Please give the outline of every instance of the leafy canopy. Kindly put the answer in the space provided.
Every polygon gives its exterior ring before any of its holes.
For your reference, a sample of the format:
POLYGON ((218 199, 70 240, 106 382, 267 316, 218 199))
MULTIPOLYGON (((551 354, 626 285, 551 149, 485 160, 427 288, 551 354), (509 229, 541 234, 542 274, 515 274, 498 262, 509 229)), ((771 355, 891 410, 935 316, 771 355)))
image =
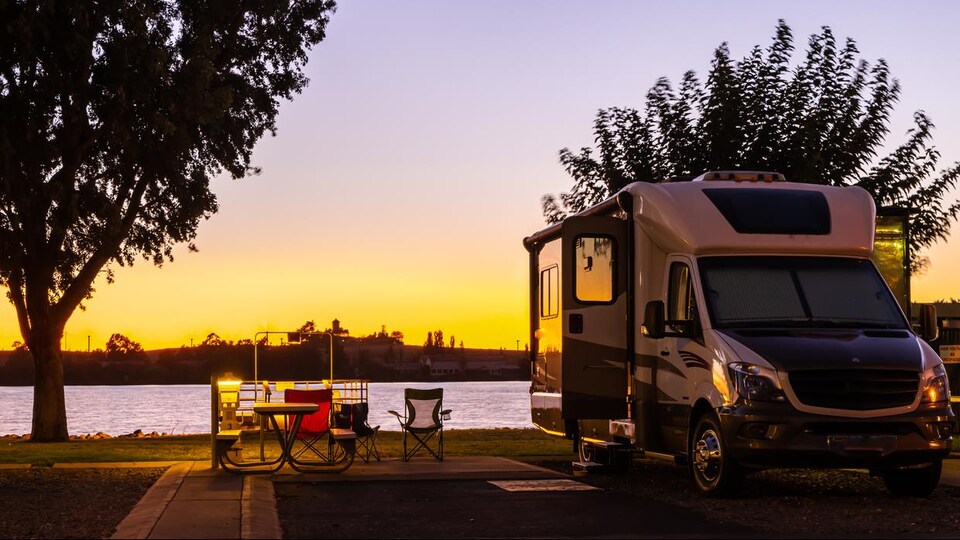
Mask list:
POLYGON ((267 132, 275 132, 279 103, 302 91, 308 80, 303 73, 308 51, 322 39, 335 3, 331 0, 239 0, 219 2, 184 0, 0 0, 0 286, 6 286, 35 366, 33 440, 67 440, 60 337, 69 317, 91 293, 94 280, 104 268, 110 281, 110 264, 129 265, 140 256, 158 265, 172 258, 173 245, 193 242, 199 222, 217 212, 217 199, 210 189, 210 180, 223 173, 237 179, 257 170, 250 165, 253 146, 267 132))
POLYGON ((120 333, 114 333, 109 338, 105 346, 105 351, 107 358, 112 359, 142 355, 145 351, 140 343, 120 333))
POLYGON ((64 320, 91 291, 90 284, 106 263, 130 264, 140 255, 158 265, 172 258, 172 246, 193 240, 199 220, 217 211, 217 199, 209 188, 210 179, 224 172, 237 179, 254 170, 249 163, 253 146, 266 131, 274 131, 279 102, 299 92, 308 82, 302 71, 308 49, 321 40, 333 2, 326 0, 298 1, 256 0, 214 3, 165 0, 125 0, 42 2, 0 0, 0 285, 7 285, 26 331, 33 317, 25 317, 29 303, 49 302, 54 320, 64 320), (23 297, 32 290, 40 293, 33 299, 23 297))
POLYGON ((740 61, 732 60, 726 42, 716 49, 704 84, 692 70, 685 73, 677 90, 662 77, 647 94, 644 110, 615 107, 598 111, 593 125, 596 148, 584 147, 578 153, 565 148, 559 152, 560 162, 575 182, 570 192, 543 197, 544 218, 551 223, 589 207, 635 181, 655 182, 670 177, 697 175, 708 170, 765 170, 783 172, 788 180, 837 186, 858 185, 871 192, 878 206, 910 207, 912 270, 925 266, 919 251, 948 236, 949 226, 960 210, 960 203, 946 201, 960 174, 960 163, 939 171, 940 154, 931 144, 933 124, 923 111, 917 111, 906 141, 882 158, 876 159, 887 135, 890 115, 901 89, 882 58, 873 65, 857 57, 859 52, 852 38, 839 44, 828 26, 810 37, 803 60, 793 68, 790 63, 794 48, 791 28, 781 19, 772 42, 766 49, 756 46, 740 61))

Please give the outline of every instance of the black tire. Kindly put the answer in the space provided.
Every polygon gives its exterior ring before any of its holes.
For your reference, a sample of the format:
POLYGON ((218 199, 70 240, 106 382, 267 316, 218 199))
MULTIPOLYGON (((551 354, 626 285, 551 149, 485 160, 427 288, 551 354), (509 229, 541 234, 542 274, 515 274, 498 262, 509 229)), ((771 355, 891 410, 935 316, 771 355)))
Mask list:
POLYGON ((924 466, 878 471, 889 492, 896 497, 926 497, 930 496, 939 483, 942 470, 942 460, 938 460, 924 466))
POLYGON ((742 487, 744 472, 737 462, 728 455, 719 420, 712 414, 705 414, 697 421, 690 447, 690 471, 694 484, 702 495, 708 497, 731 497, 737 495, 742 487))

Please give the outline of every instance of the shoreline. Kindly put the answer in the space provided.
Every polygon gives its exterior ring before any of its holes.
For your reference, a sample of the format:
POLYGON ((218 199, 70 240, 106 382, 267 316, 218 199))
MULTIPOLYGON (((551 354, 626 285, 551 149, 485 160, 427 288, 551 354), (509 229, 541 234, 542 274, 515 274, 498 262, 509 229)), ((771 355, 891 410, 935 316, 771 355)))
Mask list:
MULTIPOLYGON (((415 380, 379 380, 365 379, 367 383, 384 384, 435 384, 458 383, 486 383, 509 382, 530 382, 529 377, 523 378, 507 378, 473 379, 415 380)), ((95 383, 69 383, 64 385, 65 388, 70 387, 117 387, 140 386, 160 387, 177 386, 210 386, 210 382, 195 383, 137 383, 111 383, 107 384, 95 383)), ((33 384, 8 384, 0 383, 0 388, 34 388, 33 384)), ((264 381, 268 380, 275 383, 278 379, 263 379, 264 381)))
MULTIPOLYGON (((165 432, 159 433, 155 431, 145 433, 142 429, 138 429, 129 434, 113 435, 100 431, 96 433, 90 434, 69 435, 67 439, 71 441, 78 440, 98 440, 121 439, 140 439, 149 438, 184 437, 209 436, 209 433, 192 433, 174 434, 165 432)), ((31 433, 26 433, 21 435, 15 434, 8 434, 0 435, 0 441, 4 440, 19 441, 27 441, 31 440, 31 433)))
MULTIPOLYGON (((148 433, 138 429, 129 434, 113 435, 101 431, 93 434, 68 435, 68 441, 93 440, 134 439, 171 438, 208 437, 212 434, 208 432, 184 433, 179 434, 153 431, 148 433)), ((506 431, 510 430, 517 431, 541 431, 534 426, 528 427, 505 427, 474 428, 444 428, 444 431, 506 431)), ((6 434, 0 435, 0 442, 7 441, 31 441, 31 433, 23 434, 6 434)), ((381 429, 381 432, 401 433, 399 430, 381 429)), ((249 433, 257 433, 252 429, 249 433)))

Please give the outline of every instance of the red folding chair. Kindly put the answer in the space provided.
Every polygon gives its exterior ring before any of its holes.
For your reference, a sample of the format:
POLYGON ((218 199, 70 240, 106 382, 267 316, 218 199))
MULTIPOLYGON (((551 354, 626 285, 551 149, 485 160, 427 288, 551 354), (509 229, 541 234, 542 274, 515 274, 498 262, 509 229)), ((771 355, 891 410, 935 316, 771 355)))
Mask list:
MULTIPOLYGON (((322 448, 319 444, 330 432, 330 415, 332 404, 332 389, 307 390, 288 389, 284 390, 284 402, 289 403, 316 403, 320 408, 314 413, 304 416, 296 436, 300 446, 291 451, 291 458, 302 461, 316 459, 323 461, 331 461, 334 453, 333 437, 328 437, 327 449, 322 448), (306 458, 300 457, 309 451, 317 458, 313 458, 309 453, 306 458)), ((287 426, 292 426, 292 418, 288 417, 285 422, 287 426)))

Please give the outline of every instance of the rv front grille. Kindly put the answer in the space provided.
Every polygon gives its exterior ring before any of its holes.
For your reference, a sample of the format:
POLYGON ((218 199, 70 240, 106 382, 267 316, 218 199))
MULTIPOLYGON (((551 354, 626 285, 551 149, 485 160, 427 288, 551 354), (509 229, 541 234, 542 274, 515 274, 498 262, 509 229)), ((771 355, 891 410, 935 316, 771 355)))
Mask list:
POLYGON ((868 422, 861 421, 857 422, 814 422, 803 425, 803 431, 813 435, 894 435, 901 436, 915 434, 923 435, 917 425, 911 422, 868 422))
POLYGON ((920 375, 917 371, 870 369, 845 369, 841 370, 816 370, 796 371, 789 373, 790 384, 799 401, 805 405, 826 408, 852 410, 874 410, 906 406, 914 402, 918 392, 920 375))

